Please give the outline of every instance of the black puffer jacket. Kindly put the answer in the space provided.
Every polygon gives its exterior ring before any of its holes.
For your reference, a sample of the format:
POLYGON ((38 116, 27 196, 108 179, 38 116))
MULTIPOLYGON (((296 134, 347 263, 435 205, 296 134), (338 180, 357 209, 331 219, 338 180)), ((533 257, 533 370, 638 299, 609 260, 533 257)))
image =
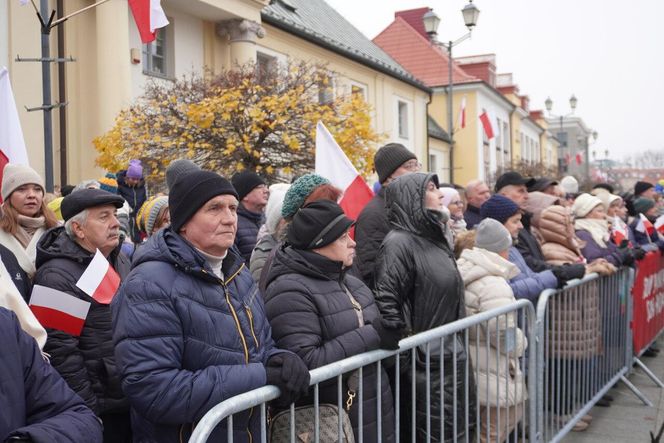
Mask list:
MULTIPOLYGON (((380 338, 371 324, 380 320, 380 315, 370 291, 360 280, 344 273, 340 262, 335 262, 313 252, 295 250, 287 246, 277 252, 268 275, 266 298, 266 312, 272 327, 272 334, 278 347, 298 353, 310 370, 351 356, 379 348, 380 338), (361 306, 365 325, 360 327, 358 316, 345 289, 346 287, 361 306)), ((369 442, 377 441, 376 428, 377 411, 376 406, 376 365, 371 365, 363 370, 363 440, 369 442)), ((387 375, 382 369, 381 388, 381 405, 383 441, 394 441, 394 414, 392 396, 387 375)), ((320 403, 337 404, 337 387, 336 380, 319 386, 320 403)), ((358 430, 358 395, 349 412, 357 441, 359 435, 358 430)), ((297 404, 313 404, 313 389, 311 395, 297 404)))
MULTIPOLYGON (((424 204, 427 184, 432 180, 433 174, 413 173, 398 178, 386 188, 386 201, 390 222, 393 228, 382 243, 376 262, 376 300, 386 325, 413 333, 424 331, 458 320, 465 315, 464 286, 452 251, 445 240, 444 225, 438 219, 435 212, 425 209, 424 204)), ((451 399, 457 394, 457 439, 465 442, 465 427, 464 417, 466 405, 474 412, 474 386, 472 371, 468 374, 470 399, 465 396, 465 371, 467 355, 460 333, 455 340, 447 337, 444 344, 444 387, 445 397, 444 410, 441 411, 439 351, 435 345, 431 346, 431 440, 442 441, 440 434, 440 417, 443 412, 445 421, 445 440, 453 439, 453 407, 451 399), (457 362, 456 386, 452 368, 455 346, 457 362)), ((416 383, 417 387, 417 441, 426 441, 426 381, 424 352, 421 348, 417 355, 416 383)), ((408 388, 412 383, 401 380, 401 388, 408 388)), ((410 371, 410 364, 401 364, 401 370, 410 371)), ((401 423, 406 424, 411 422, 402 414, 401 423)), ((411 408, 402 409, 407 415, 411 408)))
POLYGON ((365 207, 358 217, 355 227, 356 255, 353 267, 356 275, 360 276, 366 285, 373 289, 374 287, 374 276, 376 256, 379 248, 386 235, 390 230, 390 226, 387 215, 387 210, 385 206, 385 188, 381 188, 379 191, 365 207))
MULTIPOLYGON (((64 292, 91 304, 80 336, 76 337, 64 332, 52 329, 47 329, 48 336, 44 351, 51 355, 51 363, 73 389, 97 415, 109 412, 118 412, 129 411, 128 403, 120 387, 120 380, 116 371, 112 334, 110 305, 100 304, 78 288, 76 283, 95 255, 85 250, 67 236, 64 227, 56 227, 46 232, 38 243, 36 260, 37 272, 33 283, 64 292)), ((119 252, 119 248, 110 255, 109 260, 122 279, 126 277, 131 267, 126 257, 119 252)))
POLYGON ((265 218, 263 213, 256 213, 249 211, 241 205, 237 208, 237 231, 235 239, 235 244, 239 251, 244 261, 248 267, 253 250, 257 242, 257 237, 261 226, 264 222, 265 218))

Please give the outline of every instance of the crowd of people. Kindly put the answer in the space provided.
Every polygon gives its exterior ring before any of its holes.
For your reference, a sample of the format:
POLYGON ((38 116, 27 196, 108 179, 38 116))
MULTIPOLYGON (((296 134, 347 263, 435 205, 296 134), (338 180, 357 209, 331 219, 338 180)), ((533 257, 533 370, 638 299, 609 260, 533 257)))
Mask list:
MULTIPOLYGON (((0 231, 0 368, 0 402, 9 413, 0 416, 0 441, 160 442, 186 441, 199 421, 213 406, 234 396, 268 384, 280 387, 281 397, 270 406, 274 412, 315 402, 308 371, 345 358, 376 349, 397 350, 401 338, 524 299, 536 304, 542 290, 558 288, 591 272, 609 276, 622 266, 634 266, 650 251, 664 251, 664 240, 656 230, 643 229, 644 220, 655 226, 664 202, 651 183, 637 182, 633 193, 617 194, 611 185, 603 184, 582 193, 575 178, 525 177, 511 170, 498 177, 494 187, 477 179, 463 187, 439 182, 437 175, 423 172, 416 156, 401 144, 389 143, 375 152, 377 191, 356 220, 350 219, 338 204, 343 192, 319 174, 308 174, 271 186, 254 171, 240 171, 228 180, 185 159, 172 162, 165 173, 168 192, 149 195, 140 160, 132 160, 124 171, 59 189, 60 195, 46 194, 42 177, 28 166, 8 164, 2 173, 0 231), (45 312, 32 306, 31 296, 44 289, 70 297, 69 305, 88 304, 77 331, 41 321, 45 312), (110 299, 98 298, 82 289, 81 280, 98 253, 105 258, 122 283, 110 299)), ((401 432, 418 440, 451 441, 479 432, 481 441, 505 441, 523 417, 527 383, 520 364, 529 346, 516 316, 507 316, 471 336, 469 349, 460 336, 430 348, 430 365, 419 351, 395 369, 394 361, 343 377, 343 405, 354 435, 368 441, 395 441, 395 393, 399 388, 401 432), (507 377, 508 390, 494 389, 507 377), (468 422, 466 411, 481 411, 468 422), (512 346, 499 346, 510 334, 512 346)), ((260 436, 261 413, 251 410, 235 414, 232 423, 235 441, 253 441, 260 436)), ((338 385, 322 382, 317 393, 319 403, 337 405, 338 385)), ((213 432, 212 441, 225 441, 226 421, 213 432)), ((592 417, 585 416, 576 429, 586 428, 592 417)))

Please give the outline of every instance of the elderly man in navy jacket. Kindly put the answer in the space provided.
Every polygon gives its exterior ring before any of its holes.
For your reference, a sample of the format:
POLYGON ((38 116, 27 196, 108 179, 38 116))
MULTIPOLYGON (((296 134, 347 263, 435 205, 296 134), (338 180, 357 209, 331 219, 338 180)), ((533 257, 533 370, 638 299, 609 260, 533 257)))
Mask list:
MULTIPOLYGON (((170 227, 153 236, 134 255, 133 268, 112 303, 115 353, 124 392, 130 400, 135 441, 167 443, 187 440, 197 422, 215 405, 238 394, 269 384, 278 385, 287 403, 306 392, 309 385, 309 370, 299 357, 292 353, 275 348, 260 293, 242 259, 233 246, 237 225, 238 198, 235 190, 227 180, 210 171, 195 171, 178 177, 169 194, 170 227)), ((260 433, 260 412, 246 411, 234 415, 233 428, 235 442, 259 441, 260 433)), ((226 441, 225 421, 209 441, 226 441)))

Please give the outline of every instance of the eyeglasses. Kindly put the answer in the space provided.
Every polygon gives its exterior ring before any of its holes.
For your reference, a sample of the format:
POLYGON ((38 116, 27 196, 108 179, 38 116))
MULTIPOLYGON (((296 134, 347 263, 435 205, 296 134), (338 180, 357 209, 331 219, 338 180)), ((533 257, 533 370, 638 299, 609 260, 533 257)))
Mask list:
POLYGON ((459 200, 455 201, 451 201, 448 205, 455 205, 459 206, 463 205, 463 201, 459 200))
POLYGON ((418 171, 422 168, 422 164, 416 160, 410 160, 406 162, 405 162, 401 167, 409 171, 418 171))

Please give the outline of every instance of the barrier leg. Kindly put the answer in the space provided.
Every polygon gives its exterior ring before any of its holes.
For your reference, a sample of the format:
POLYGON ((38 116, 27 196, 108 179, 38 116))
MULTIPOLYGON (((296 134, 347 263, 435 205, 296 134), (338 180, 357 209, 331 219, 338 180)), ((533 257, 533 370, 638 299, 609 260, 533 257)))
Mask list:
POLYGON ((620 378, 631 391, 646 405, 650 407, 654 407, 651 401, 623 375, 620 378))
POLYGON ((656 385, 663 389, 664 389, 664 384, 646 365, 638 358, 634 358, 634 361, 646 374, 656 385))

